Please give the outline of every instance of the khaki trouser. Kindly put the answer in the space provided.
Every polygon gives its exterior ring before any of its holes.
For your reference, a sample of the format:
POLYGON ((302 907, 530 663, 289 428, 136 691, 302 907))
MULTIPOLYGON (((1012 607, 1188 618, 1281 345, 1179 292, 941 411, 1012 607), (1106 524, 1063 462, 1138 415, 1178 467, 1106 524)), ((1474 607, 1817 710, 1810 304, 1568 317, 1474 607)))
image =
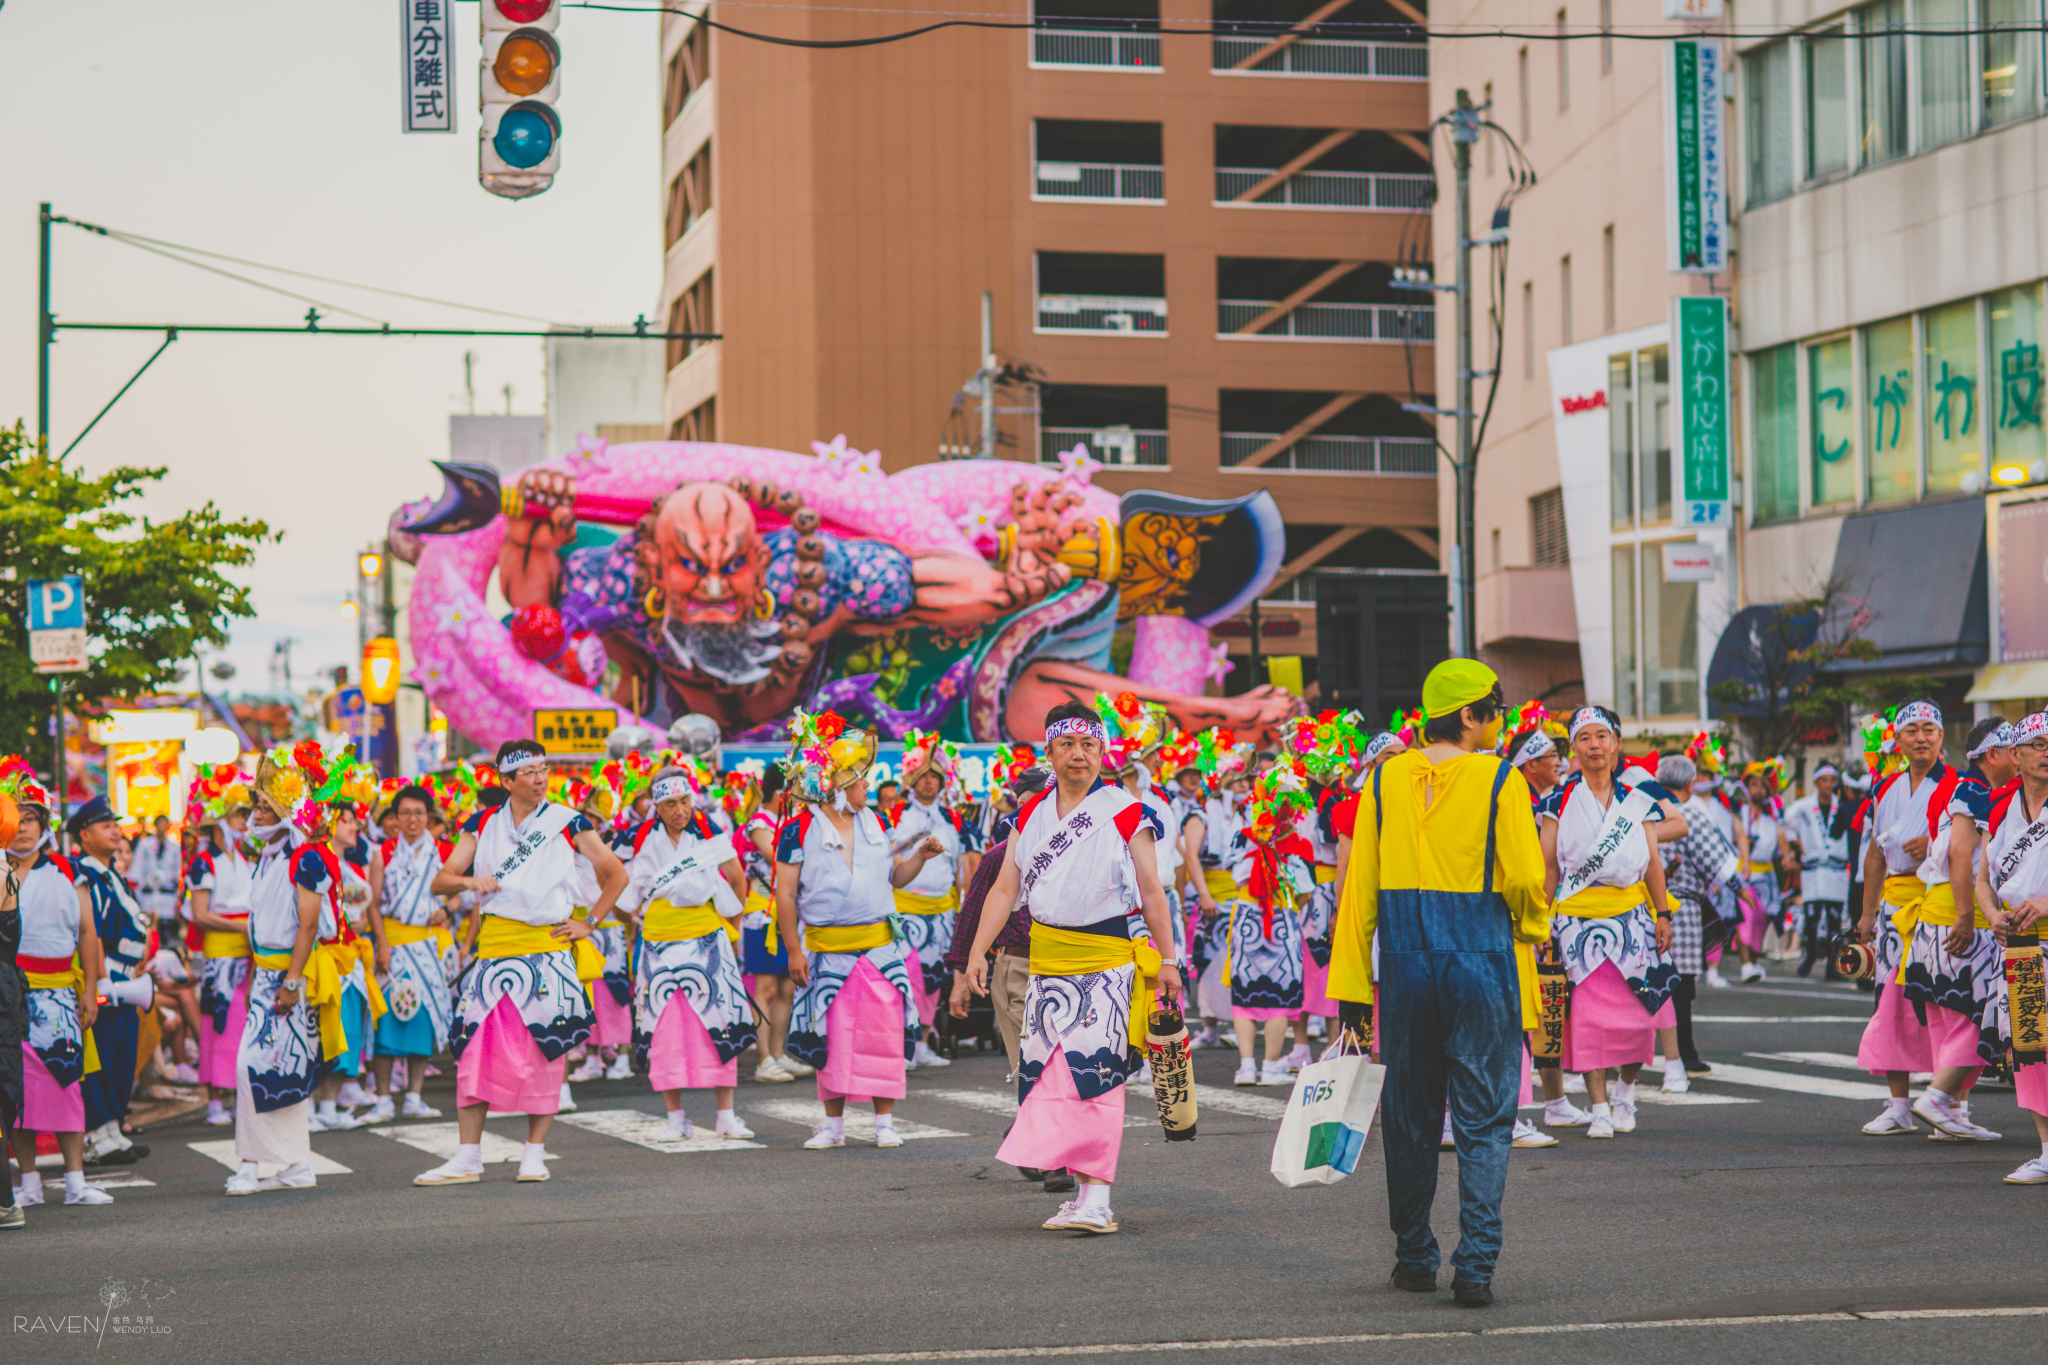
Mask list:
POLYGON ((1005 950, 996 956, 990 975, 990 998, 1013 1075, 1021 1065, 1020 1040, 1026 992, 1029 980, 1028 953, 1021 950, 1013 951, 1005 950))

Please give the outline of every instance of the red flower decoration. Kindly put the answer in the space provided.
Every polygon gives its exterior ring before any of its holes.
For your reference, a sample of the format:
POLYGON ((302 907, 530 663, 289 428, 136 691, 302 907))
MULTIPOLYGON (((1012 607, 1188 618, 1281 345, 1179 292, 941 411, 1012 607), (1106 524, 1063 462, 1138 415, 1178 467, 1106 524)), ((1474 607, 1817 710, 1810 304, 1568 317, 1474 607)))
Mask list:
POLYGON ((845 720, 835 712, 827 711, 816 718, 816 731, 820 739, 829 744, 840 736, 845 728, 845 720))
POLYGON ((1219 727, 1215 732, 1215 741, 1216 747, 1219 751, 1226 750, 1234 746, 1235 738, 1234 731, 1227 727, 1219 727))
POLYGON ((1127 719, 1135 717, 1141 711, 1141 703, 1135 692, 1127 690, 1119 694, 1115 700, 1114 707, 1118 714, 1127 719))

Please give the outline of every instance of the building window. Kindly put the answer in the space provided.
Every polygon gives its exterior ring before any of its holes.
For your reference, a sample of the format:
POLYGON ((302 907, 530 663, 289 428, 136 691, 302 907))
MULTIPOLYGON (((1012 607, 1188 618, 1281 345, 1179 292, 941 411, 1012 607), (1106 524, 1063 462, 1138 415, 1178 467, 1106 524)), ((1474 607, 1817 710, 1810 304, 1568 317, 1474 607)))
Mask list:
POLYGON ((1928 148, 1972 135, 1978 101, 1971 51, 1971 0, 1918 0, 1914 26, 1919 30, 1919 145, 1928 148))
POLYGON ((1613 63, 1612 0, 1600 0, 1599 8, 1601 71, 1603 75, 1611 72, 1613 63))
POLYGON ((1526 46, 1517 51, 1517 64, 1520 140, 1526 146, 1532 138, 1531 104, 1529 76, 1529 52, 1526 46))
POLYGON ((663 129, 672 124, 692 95, 709 79, 711 70, 711 28, 705 24, 696 22, 668 66, 664 88, 663 129))
POLYGON ((1979 414, 1978 309, 1973 299, 1923 314, 1922 404, 1926 415, 1927 450, 1926 491, 1931 494, 1964 491, 1964 478, 1974 473, 1981 479, 1983 470, 1983 423, 1979 414))
POLYGON ((1560 301, 1560 332, 1562 345, 1570 345, 1573 340, 1572 301, 1572 264, 1570 255, 1561 258, 1560 267, 1561 296, 1560 301))
POLYGON ((679 441, 713 442, 717 441, 716 416, 716 400, 714 396, 705 400, 682 417, 676 420, 671 429, 669 439, 679 441))
POLYGON ((1523 339, 1525 358, 1524 372, 1526 378, 1534 378, 1536 373, 1536 349, 1533 292, 1533 282, 1525 282, 1522 293, 1523 339))
POLYGON ((1990 30, 1983 36, 1983 124, 1989 128, 2037 113, 2041 97, 2041 36, 2037 26, 2041 16, 2040 0, 1985 0, 1984 16, 1990 30))
POLYGON ((1662 543, 1618 545, 1612 549, 1615 709, 1626 719, 1696 715, 1699 698, 1697 583, 1665 581, 1662 543))
POLYGON ((1636 646, 1637 630, 1636 583, 1637 547, 1632 544, 1613 547, 1612 552, 1612 617, 1614 688, 1614 706, 1620 717, 1633 718, 1640 716, 1636 646))
POLYGON ((1498 571, 1503 567, 1502 546, 1502 536, 1500 528, 1493 528, 1490 533, 1492 570, 1498 571))
MULTIPOLYGON (((2032 471, 2030 477, 2039 479, 2041 462, 2048 459, 2048 438, 2044 438, 2041 285, 1993 292, 1989 297, 1990 321, 1990 359, 1997 382, 1993 454, 1994 478, 2001 471, 2015 467, 2032 471)), ((1999 482, 2018 482, 2009 476, 1999 482)))
POLYGON ((1603 300, 1602 319, 1604 332, 1611 334, 1616 328, 1615 271, 1615 252, 1614 227, 1610 225, 1603 229, 1602 256, 1602 292, 1603 300))
POLYGON ((666 245, 673 246, 712 206, 711 144, 708 139, 671 184, 666 219, 666 245))
MULTIPOLYGON (((716 331, 713 270, 707 269, 672 303, 668 331, 676 333, 711 333, 716 331)), ((709 342, 701 340, 681 341, 671 339, 667 344, 667 362, 670 369, 709 342)))
POLYGON ((1633 526, 1635 501, 1634 408, 1634 362, 1632 356, 1626 354, 1609 358, 1608 397, 1610 451, 1610 501, 1611 525, 1618 529, 1633 526))
POLYGON ((1908 149, 1907 16, 1905 0, 1883 0, 1856 13, 1858 29, 1864 36, 1859 43, 1858 56, 1861 68, 1861 132, 1859 136, 1858 164, 1867 167, 1903 156, 1908 149))
POLYGON ((1531 563, 1538 567, 1568 567, 1570 558, 1562 489, 1555 488, 1531 497, 1529 501, 1532 552, 1531 563))
POLYGON ((1569 55, 1570 45, 1566 10, 1560 9, 1555 15, 1558 92, 1558 107, 1561 112, 1569 109, 1569 55))
POLYGON ((1760 522, 1794 518, 1799 513, 1797 373, 1797 346, 1789 343, 1758 354, 1751 358, 1751 385, 1753 400, 1754 454, 1751 465, 1755 520, 1760 522))
POLYGON ((1638 479, 1640 494, 1640 517, 1643 524, 1667 523, 1672 519, 1673 475, 1670 439, 1668 349, 1659 346, 1637 353, 1638 479))
POLYGON ((1913 319, 1907 316, 1863 329, 1865 440, 1867 478, 1866 501, 1877 503, 1914 499, 1918 491, 1919 437, 1912 370, 1913 319))
POLYGON ((1806 38, 1803 44, 1805 75, 1806 177, 1819 178, 1846 171, 1850 164, 1848 65, 1848 41, 1839 27, 1806 38))
POLYGON ((1744 58, 1748 134, 1748 203, 1760 203, 1786 195, 1793 188, 1792 141, 1792 74, 1789 42, 1779 41, 1753 51, 1744 58))
POLYGON ((1811 497, 1815 507, 1853 502, 1856 492, 1857 409, 1853 401, 1854 379, 1852 341, 1847 336, 1809 345, 1812 444, 1811 497))

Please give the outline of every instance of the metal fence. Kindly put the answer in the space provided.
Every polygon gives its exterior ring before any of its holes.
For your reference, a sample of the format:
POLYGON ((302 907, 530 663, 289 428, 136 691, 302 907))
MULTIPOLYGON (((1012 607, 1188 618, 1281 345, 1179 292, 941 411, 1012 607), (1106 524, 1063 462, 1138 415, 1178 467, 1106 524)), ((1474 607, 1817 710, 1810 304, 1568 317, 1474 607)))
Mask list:
POLYGON ((1077 443, 1087 446, 1092 457, 1110 466, 1168 466, 1168 436, 1163 430, 1130 429, 1128 444, 1122 438, 1123 432, 1089 428, 1043 427, 1040 433, 1040 463, 1056 464, 1058 455, 1073 448, 1077 443))
MULTIPOLYGON (((1251 73, 1428 81, 1427 44, 1368 42, 1309 38, 1296 40, 1247 70, 1251 73)), ((1270 39, 1262 37, 1218 36, 1213 39, 1213 70, 1228 73, 1240 62, 1267 46, 1270 39)))
MULTIPOLYGON (((1361 303, 1309 303, 1302 304, 1250 336, 1261 338, 1291 337, 1354 342, 1432 342, 1434 338, 1434 311, 1427 307, 1414 309, 1401 305, 1361 303)), ((1220 300, 1219 305, 1219 335, 1233 335, 1273 306, 1274 301, 1220 300)))
POLYGON ((1048 331, 1074 331, 1163 334, 1166 330, 1167 307, 1165 298, 1146 297, 1040 295, 1038 302, 1038 329, 1048 331))
POLYGON ((1132 33, 1079 30, 1040 29, 1033 32, 1033 63, 1040 66, 1157 69, 1161 67, 1160 36, 1155 33, 1132 33))
MULTIPOLYGON (((1432 475, 1436 472, 1437 451, 1434 440, 1413 438, 1313 435, 1301 439, 1259 467, 1263 469, 1365 474, 1432 475)), ((1224 433, 1220 435, 1222 464, 1227 467, 1241 464, 1262 448, 1279 438, 1280 433, 1224 433)))
POLYGON ((1041 161, 1035 165, 1035 194, 1042 198, 1099 199, 1164 202, 1163 167, 1157 166, 1041 161))
MULTIPOLYGON (((1434 177, 1430 175, 1306 170, 1296 173, 1250 202, 1261 205, 1412 212, 1429 212, 1434 200, 1434 177)), ((1273 170, 1246 168, 1217 168, 1215 202, 1226 205, 1271 175, 1273 170)))

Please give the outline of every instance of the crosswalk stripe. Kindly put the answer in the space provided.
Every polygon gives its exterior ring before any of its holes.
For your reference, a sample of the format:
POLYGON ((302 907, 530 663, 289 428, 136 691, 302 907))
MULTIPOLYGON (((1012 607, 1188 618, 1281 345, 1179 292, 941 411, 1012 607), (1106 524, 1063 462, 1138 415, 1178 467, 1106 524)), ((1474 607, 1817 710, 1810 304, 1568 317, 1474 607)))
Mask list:
POLYGON ((1866 1013, 1854 1015, 1809 1015, 1787 1016, 1725 1015, 1693 1015, 1694 1023, 1729 1024, 1812 1024, 1819 1023, 1842 1024, 1850 1023, 1867 1024, 1871 1016, 1866 1013))
MULTIPOLYGON (((239 1170, 240 1162, 233 1139, 219 1139, 185 1144, 192 1150, 215 1161, 231 1170, 239 1170)), ((351 1169, 315 1152, 311 1159, 312 1172, 317 1176, 353 1174, 351 1169)), ((265 1164, 259 1167, 259 1176, 274 1175, 280 1168, 265 1164)))
MULTIPOLYGON (((1680 1092, 1668 1092, 1659 1087, 1640 1085, 1636 1092, 1638 1102, 1658 1105, 1675 1106, 1723 1105, 1734 1104, 1752 1104, 1762 1102, 1753 1098, 1705 1093, 1695 1090, 1680 1092)), ((1719 1074, 1718 1066, 1715 1075, 1719 1074)))
POLYGON ((582 1110, 558 1115, 559 1122, 587 1131, 615 1138, 655 1151, 683 1154, 760 1149, 766 1144, 756 1141, 718 1136, 707 1128, 697 1130, 687 1139, 671 1136, 665 1118, 630 1109, 582 1110))
MULTIPOLYGON (((750 1112, 808 1128, 816 1125, 823 1117, 822 1110, 816 1101, 789 1099, 759 1100, 748 1106, 750 1112)), ((898 1118, 896 1128, 904 1140, 963 1137, 965 1133, 898 1118)), ((848 1139, 872 1143, 874 1139, 874 1122, 871 1114, 851 1111, 845 1114, 845 1133, 848 1139)))
POLYGON ((1708 1080, 1832 1098, 1867 1100, 1883 1100, 1891 1097, 1887 1085, 1842 1080, 1831 1077, 1817 1077, 1717 1062, 1708 1080))
MULTIPOLYGON (((1007 1120, 1014 1117, 1018 1105, 1011 1094, 957 1089, 921 1089, 913 1092, 912 1100, 931 1100, 958 1105, 1001 1117, 1007 1120)), ((1156 1121, 1148 1092, 1144 1092, 1145 1114, 1126 1117, 1125 1128, 1147 1127, 1156 1121)), ((1135 1103, 1141 1092, 1133 1090, 1129 1096, 1135 1103)))
POLYGON ((1277 1119, 1283 1117, 1287 1108, 1287 1101, 1263 1094, 1249 1093, 1250 1088, 1224 1087, 1197 1085, 1193 1087, 1198 1114, 1204 1109, 1212 1109, 1224 1113, 1264 1119, 1277 1119))
MULTIPOLYGON (((1750 1052, 1743 1055, 1756 1059, 1835 1068, 1871 1074, 1867 1068, 1861 1065, 1853 1054, 1818 1051, 1789 1051, 1785 1052, 1750 1052)), ((1932 1080, 1931 1074, 1915 1073, 1910 1078, 1913 1083, 1924 1083, 1932 1080)))
MULTIPOLYGON (((367 1130, 377 1136, 396 1141, 446 1161, 454 1157, 459 1143, 459 1124, 448 1122, 375 1127, 367 1130)), ((481 1159, 485 1164, 516 1163, 523 1159, 524 1142, 485 1130, 481 1139, 481 1159)), ((555 1153, 549 1152, 548 1159, 555 1160, 555 1153)))

